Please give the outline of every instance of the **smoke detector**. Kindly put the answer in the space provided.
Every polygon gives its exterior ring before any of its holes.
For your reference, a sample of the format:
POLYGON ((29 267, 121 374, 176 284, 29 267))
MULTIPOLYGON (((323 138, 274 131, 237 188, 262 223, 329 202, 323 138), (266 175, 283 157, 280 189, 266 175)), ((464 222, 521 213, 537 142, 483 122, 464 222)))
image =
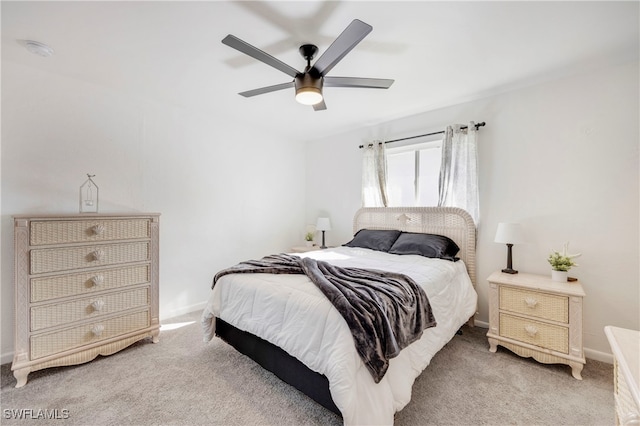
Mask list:
POLYGON ((37 41, 25 40, 23 43, 25 48, 30 52, 39 56, 45 57, 49 57, 53 55, 54 51, 51 47, 37 41))

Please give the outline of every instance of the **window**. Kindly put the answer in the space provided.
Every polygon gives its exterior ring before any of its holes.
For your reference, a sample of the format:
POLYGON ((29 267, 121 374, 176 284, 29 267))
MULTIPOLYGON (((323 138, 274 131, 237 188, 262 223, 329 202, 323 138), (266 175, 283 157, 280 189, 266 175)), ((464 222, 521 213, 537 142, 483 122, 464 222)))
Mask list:
POLYGON ((418 144, 413 143, 409 145, 390 147, 386 148, 387 162, 387 186, 389 202, 389 206, 437 206, 438 202, 442 139, 440 135, 436 135, 437 140, 432 139, 418 144))

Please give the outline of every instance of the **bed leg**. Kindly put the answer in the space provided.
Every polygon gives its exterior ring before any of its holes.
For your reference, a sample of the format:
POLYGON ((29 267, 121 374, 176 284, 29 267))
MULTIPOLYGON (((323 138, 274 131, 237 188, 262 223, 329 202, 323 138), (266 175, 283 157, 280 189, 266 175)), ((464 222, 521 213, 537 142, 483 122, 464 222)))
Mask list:
POLYGON ((475 327, 475 317, 473 316, 468 320, 467 325, 470 327, 475 327))

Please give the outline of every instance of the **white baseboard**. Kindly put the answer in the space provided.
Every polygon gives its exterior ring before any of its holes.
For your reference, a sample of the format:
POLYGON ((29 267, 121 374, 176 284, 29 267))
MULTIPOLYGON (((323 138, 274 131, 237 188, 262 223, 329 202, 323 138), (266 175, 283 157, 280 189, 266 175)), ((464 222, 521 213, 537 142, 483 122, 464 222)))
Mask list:
POLYGON ((13 359, 14 353, 12 352, 8 353, 5 353, 0 355, 0 364, 4 365, 5 364, 9 364, 13 362, 13 359))
POLYGON ((474 323, 476 327, 484 328, 488 329, 489 327, 489 323, 482 321, 480 321, 476 319, 474 323))
MULTIPOLYGON (((613 364, 613 355, 610 353, 603 352, 587 348, 584 348, 585 356, 587 359, 591 359, 611 364, 613 364)), ((475 324, 477 327, 489 329, 489 323, 483 321, 475 320, 475 324)))
POLYGON ((161 310, 159 315, 159 319, 161 323, 172 318, 203 309, 205 308, 207 302, 203 301, 196 304, 181 307, 176 309, 166 310, 161 310))
POLYGON ((609 364, 613 364, 613 355, 609 353, 598 351, 592 349, 586 348, 584 348, 585 356, 588 359, 604 362, 609 364))

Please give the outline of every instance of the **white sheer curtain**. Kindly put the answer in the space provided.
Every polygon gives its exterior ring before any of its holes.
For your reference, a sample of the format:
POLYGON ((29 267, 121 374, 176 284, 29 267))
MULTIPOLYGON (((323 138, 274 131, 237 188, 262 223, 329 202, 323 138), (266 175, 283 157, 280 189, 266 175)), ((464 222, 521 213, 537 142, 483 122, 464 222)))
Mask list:
POLYGON ((385 207, 388 205, 387 190, 386 185, 387 181, 385 144, 376 140, 370 145, 363 147, 362 200, 363 207, 385 207))
POLYGON ((466 129, 461 129, 462 125, 449 125, 445 130, 442 147, 442 158, 439 182, 439 206, 454 207, 459 207, 467 211, 477 225, 479 217, 478 175, 477 166, 477 130, 474 122, 470 122, 466 129))

